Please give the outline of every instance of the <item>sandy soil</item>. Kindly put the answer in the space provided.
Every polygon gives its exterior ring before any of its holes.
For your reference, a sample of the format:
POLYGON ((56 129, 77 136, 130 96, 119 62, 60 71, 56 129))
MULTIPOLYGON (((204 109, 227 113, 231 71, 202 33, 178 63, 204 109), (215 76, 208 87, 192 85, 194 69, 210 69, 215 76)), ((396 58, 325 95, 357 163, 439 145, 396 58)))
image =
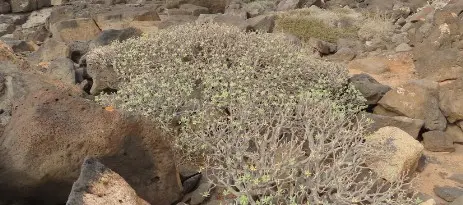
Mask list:
MULTIPOLYGON (((378 81, 379 83, 387 85, 393 88, 406 83, 411 80, 418 79, 413 61, 413 55, 408 52, 401 52, 403 53, 386 54, 374 57, 389 66, 390 71, 378 75, 374 74, 367 73, 378 81)), ((365 73, 363 72, 349 67, 349 72, 351 75, 356 74, 365 73)))
POLYGON ((443 205, 448 203, 438 197, 434 194, 433 189, 436 186, 463 186, 463 184, 459 184, 453 180, 447 179, 454 174, 463 174, 463 145, 456 144, 456 151, 452 153, 433 152, 425 151, 424 154, 427 158, 427 164, 423 172, 418 174, 416 178, 415 185, 417 191, 422 192, 433 197, 436 201, 438 205, 443 205))

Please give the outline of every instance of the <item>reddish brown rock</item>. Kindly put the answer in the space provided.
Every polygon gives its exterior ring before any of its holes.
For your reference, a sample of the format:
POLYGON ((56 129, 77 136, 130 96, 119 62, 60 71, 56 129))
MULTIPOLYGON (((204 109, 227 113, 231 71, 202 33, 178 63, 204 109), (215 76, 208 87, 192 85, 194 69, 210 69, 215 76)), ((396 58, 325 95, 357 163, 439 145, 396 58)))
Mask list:
POLYGON ((164 139, 161 133, 147 120, 131 116, 127 116, 113 109, 105 109, 92 101, 68 92, 50 89, 33 92, 16 104, 11 121, 7 126, 0 140, 0 192, 12 197, 29 198, 42 201, 46 204, 55 204, 65 202, 70 191, 72 184, 78 177, 80 167, 86 156, 96 157, 109 168, 122 176, 134 189, 140 197, 153 204, 171 204, 179 198, 181 193, 181 188, 169 144, 164 139))

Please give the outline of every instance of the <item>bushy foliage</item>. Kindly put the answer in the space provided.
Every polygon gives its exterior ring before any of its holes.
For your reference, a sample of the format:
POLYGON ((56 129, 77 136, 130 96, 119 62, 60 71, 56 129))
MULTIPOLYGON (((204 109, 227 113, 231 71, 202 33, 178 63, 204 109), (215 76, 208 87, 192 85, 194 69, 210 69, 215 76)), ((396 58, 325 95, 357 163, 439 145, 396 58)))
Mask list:
POLYGON ((358 36, 363 40, 381 39, 387 42, 392 37, 394 33, 395 27, 393 23, 393 19, 387 12, 383 11, 378 11, 374 12, 364 12, 363 15, 362 25, 359 26, 358 36))
POLYGON ((198 139, 204 139, 206 145, 217 148, 207 156, 206 176, 210 176, 212 184, 225 190, 222 194, 236 196, 236 204, 315 204, 319 205, 332 204, 346 205, 351 204, 396 205, 414 204, 412 198, 408 196, 406 191, 409 184, 405 183, 403 178, 390 183, 384 181, 368 169, 365 164, 387 156, 387 152, 382 152, 388 144, 363 144, 365 130, 361 125, 365 123, 363 119, 343 114, 342 110, 336 109, 333 101, 307 95, 305 99, 294 104, 285 104, 271 112, 265 117, 256 121, 249 119, 248 113, 237 111, 226 120, 211 124, 202 132, 196 132, 198 139), (253 129, 243 129, 242 124, 247 124, 253 129))
POLYGON ((371 151, 362 141, 364 123, 355 117, 363 106, 364 100, 356 89, 347 83, 347 71, 340 65, 308 58, 309 51, 286 42, 284 36, 272 34, 244 33, 237 28, 210 24, 199 25, 185 24, 150 35, 97 49, 88 55, 89 61, 113 68, 122 81, 116 94, 98 96, 98 100, 103 104, 150 117, 176 136, 173 141, 183 160, 192 161, 199 158, 210 174, 212 183, 223 188, 237 197, 237 202, 241 204, 294 204, 307 203, 324 204, 328 203, 341 204, 407 204, 402 181, 394 182, 384 187, 373 174, 367 174, 364 179, 359 176, 367 169, 363 166, 371 151))
POLYGON ((358 28, 355 21, 357 18, 354 11, 347 9, 324 10, 316 7, 311 7, 309 8, 299 9, 280 13, 276 21, 276 30, 283 32, 290 33, 297 36, 303 40, 307 41, 311 38, 316 38, 330 42, 335 42, 340 38, 355 38, 358 28))

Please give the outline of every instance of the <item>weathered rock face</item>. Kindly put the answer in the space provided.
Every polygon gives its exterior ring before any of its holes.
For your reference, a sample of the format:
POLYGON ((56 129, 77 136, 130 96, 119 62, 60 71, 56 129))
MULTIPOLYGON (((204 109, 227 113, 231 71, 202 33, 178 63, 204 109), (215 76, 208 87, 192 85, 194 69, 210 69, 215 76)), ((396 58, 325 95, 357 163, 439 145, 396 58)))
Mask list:
POLYGON ((437 186, 433 189, 436 195, 448 202, 452 202, 456 200, 461 196, 463 196, 463 189, 458 187, 442 186, 437 186))
POLYGON ((294 9, 299 8, 303 5, 305 1, 303 0, 282 0, 277 6, 277 11, 282 11, 294 9))
POLYGON ((89 48, 92 49, 101 46, 109 45, 112 42, 117 40, 118 41, 124 41, 130 38, 137 37, 141 36, 141 31, 137 29, 133 28, 128 28, 126 29, 119 30, 113 29, 105 30, 100 33, 94 40, 90 42, 89 48))
POLYGON ((5 14, 10 12, 11 11, 11 7, 9 3, 4 0, 0 0, 0 14, 5 14))
POLYGON ((449 135, 444 132, 440 131, 431 131, 423 134, 423 141, 425 149, 430 151, 437 152, 454 152, 455 150, 453 136, 449 135))
POLYGON ((74 183, 66 205, 106 205, 110 204, 133 205, 149 205, 149 203, 138 197, 135 191, 121 176, 102 164, 96 158, 86 158, 81 168, 81 172, 78 180, 74 183))
POLYGON ((272 33, 275 25, 275 16, 273 15, 260 15, 262 16, 257 16, 246 20, 246 23, 251 26, 254 30, 265 33, 272 33))
POLYGON ((56 59, 63 58, 69 58, 71 54, 69 46, 64 43, 53 38, 51 38, 46 40, 42 46, 30 57, 32 62, 37 63, 44 62, 48 62, 56 59))
POLYGON ((391 69, 384 63, 383 63, 381 59, 374 57, 370 57, 372 58, 357 59, 352 61, 348 64, 349 69, 353 69, 365 72, 371 74, 380 74, 388 71, 391 69))
POLYGON ((79 177, 79 168, 86 156, 92 156, 96 157, 109 168, 122 176, 134 189, 140 197, 153 204, 170 204, 179 198, 181 190, 171 152, 170 147, 158 130, 154 128, 152 123, 140 118, 126 116, 112 109, 105 109, 91 101, 84 99, 69 92, 50 89, 29 94, 26 98, 17 103, 11 120, 0 139, 1 166, 0 177, 0 193, 6 194, 11 197, 29 198, 39 200, 46 204, 63 203, 67 199, 72 183, 79 177))
POLYGON ((374 122, 369 126, 369 131, 373 132, 378 130, 383 127, 388 127, 388 126, 400 128, 402 130, 406 132, 415 139, 417 139, 419 135, 419 133, 424 124, 423 120, 407 118, 408 117, 398 116, 392 117, 373 114, 367 113, 365 113, 367 118, 372 120, 374 122))
POLYGON ((367 138, 367 143, 379 144, 383 144, 390 157, 372 162, 368 166, 383 178, 389 181, 393 181, 408 171, 410 175, 415 170, 424 148, 420 143, 407 133, 396 127, 383 127, 367 138))
POLYGON ((462 129, 458 126, 453 124, 448 124, 448 125, 445 131, 446 134, 452 136, 453 138, 454 143, 463 143, 463 133, 462 129))
POLYGON ((225 9, 231 0, 170 0, 172 1, 168 1, 166 7, 169 8, 173 8, 178 7, 182 4, 191 4, 208 8, 212 14, 213 13, 224 12, 225 9))
POLYGON ((77 19, 74 19, 61 21, 52 25, 50 29, 52 33, 54 38, 61 40, 68 43, 75 41, 83 41, 92 40, 96 38, 101 31, 93 19, 87 18, 81 18, 77 19))
POLYGON ((94 18, 96 23, 101 30, 114 29, 123 29, 127 28, 132 27, 142 30, 144 32, 152 31, 156 30, 160 20, 161 20, 157 12, 156 11, 156 7, 139 7, 141 8, 133 7, 121 7, 123 8, 112 9, 111 11, 95 14, 94 18))
POLYGON ((10 3, 12 12, 27 12, 36 10, 41 8, 46 7, 51 5, 51 0, 11 0, 10 3))
MULTIPOLYGON (((460 48, 459 50, 457 43, 461 40, 460 37, 463 33, 463 21, 461 21, 460 12, 463 11, 463 3, 460 1, 450 1, 444 8, 435 10, 427 9, 430 14, 432 19, 430 23, 416 23, 412 26, 416 27, 409 30, 409 38, 412 39, 415 47, 414 54, 416 60, 415 64, 418 72, 423 78, 433 74, 438 70, 445 70, 451 67, 458 66, 462 66, 463 60, 460 48)), ((429 15, 422 15, 414 20, 427 19, 429 15)))
POLYGON ((383 85, 381 84, 372 77, 366 74, 356 74, 349 79, 350 84, 351 83, 360 91, 367 101, 366 103, 370 105, 374 105, 375 104, 391 89, 389 86, 383 85))
POLYGON ((463 100, 463 78, 459 78, 459 79, 451 83, 444 85, 440 87, 439 92, 440 107, 445 116, 447 117, 448 121, 452 123, 456 121, 463 120, 463 104, 461 103, 463 100))
POLYGON ((412 82, 389 91, 385 95, 378 103, 383 107, 389 110, 411 118, 417 119, 421 119, 425 121, 425 128, 432 130, 441 130, 443 131, 446 127, 447 122, 444 116, 440 110, 438 100, 433 91, 418 83, 414 83, 412 82))

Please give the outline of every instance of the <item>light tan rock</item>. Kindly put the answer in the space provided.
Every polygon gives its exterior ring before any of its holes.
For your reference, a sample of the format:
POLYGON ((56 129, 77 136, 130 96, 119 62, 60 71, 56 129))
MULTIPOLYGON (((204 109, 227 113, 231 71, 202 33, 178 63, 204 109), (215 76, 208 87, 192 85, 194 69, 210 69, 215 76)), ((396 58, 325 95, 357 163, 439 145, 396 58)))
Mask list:
POLYGON ((75 41, 86 41, 95 39, 101 31, 93 19, 89 18, 79 18, 77 19, 73 19, 61 21, 56 23, 52 25, 50 29, 52 33, 54 38, 61 40, 67 43, 75 41))
POLYGON ((158 25, 161 20, 155 8, 147 8, 144 7, 140 8, 129 8, 117 9, 97 15, 94 19, 98 26, 101 30, 116 29, 123 29, 127 28, 132 27, 139 29, 143 31, 156 30, 158 25))
POLYGON ((389 181, 394 181, 406 173, 410 174, 414 172, 421 156, 424 148, 420 143, 407 133, 400 129, 395 127, 384 127, 367 137, 366 142, 375 145, 380 145, 388 155, 387 157, 382 157, 369 163, 368 166, 380 176, 389 181))
POLYGON ((453 137, 454 142, 457 143, 463 143, 463 131, 459 126, 452 124, 448 124, 447 129, 446 127, 445 133, 453 137))
POLYGON ((96 159, 94 158, 86 158, 82 166, 80 175, 76 182, 74 183, 66 205, 107 205, 111 204, 126 205, 149 205, 149 203, 137 196, 135 190, 118 174, 105 166, 96 159))

